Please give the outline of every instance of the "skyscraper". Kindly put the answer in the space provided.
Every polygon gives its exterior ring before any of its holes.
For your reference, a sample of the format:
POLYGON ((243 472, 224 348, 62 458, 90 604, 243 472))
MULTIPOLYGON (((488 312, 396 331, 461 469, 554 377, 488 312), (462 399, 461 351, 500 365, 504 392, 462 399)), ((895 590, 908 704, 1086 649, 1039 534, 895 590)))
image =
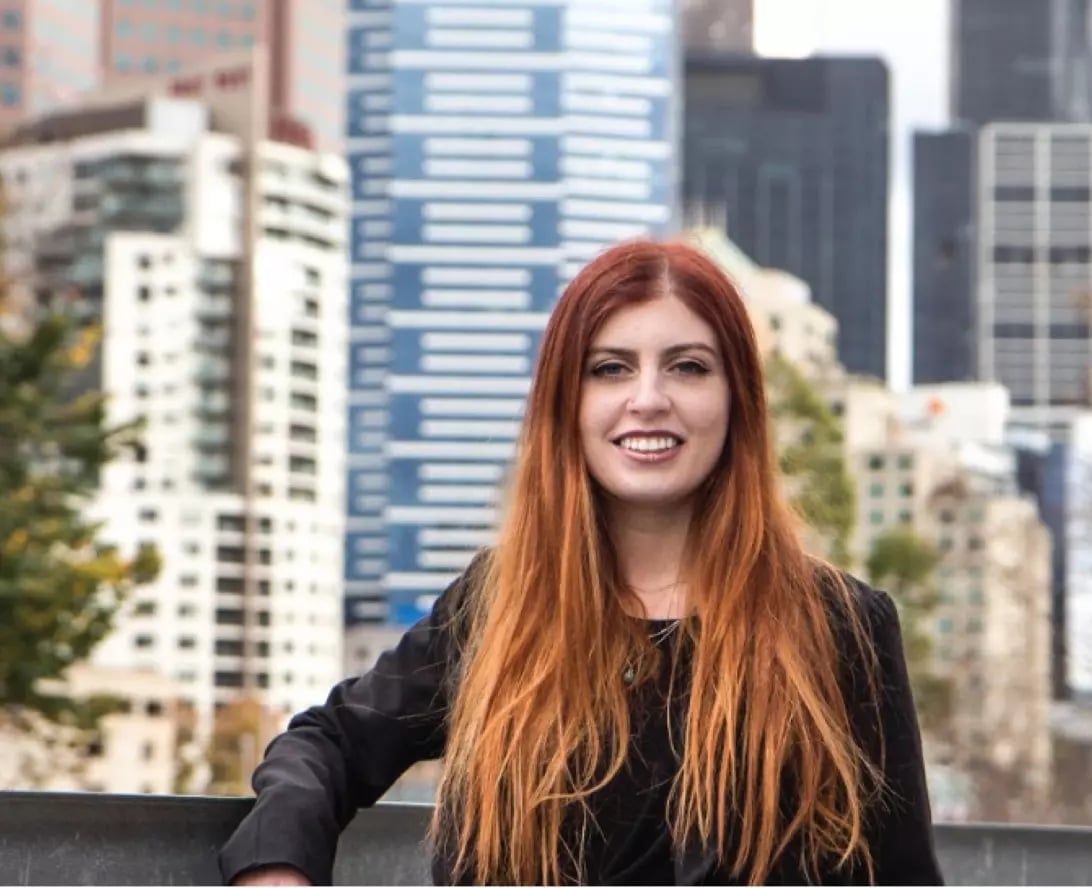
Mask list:
POLYGON ((913 145, 914 202, 913 217, 912 380, 919 384, 977 379, 976 346, 978 332, 973 301, 975 245, 973 188, 977 142, 972 130, 914 133, 913 145))
POLYGON ((754 11, 754 0, 680 0, 679 11, 684 48, 688 52, 749 52, 753 51, 754 11))
POLYGON ((0 127, 8 127, 29 115, 34 115, 71 101, 98 84, 100 72, 96 38, 100 14, 99 4, 90 0, 8 0, 0 6, 0 127))
MULTIPOLYGON (((343 137, 344 102, 344 0, 151 0, 96 0, 102 6, 99 21, 99 54, 103 81, 107 86, 132 76, 151 74, 175 74, 225 51, 264 44, 268 51, 271 82, 269 99, 272 112, 297 118, 313 131, 321 147, 330 150, 340 149, 343 137)), ((94 0, 80 0, 90 7, 94 0)))
POLYGON ((763 266, 781 268, 803 279, 811 288, 815 301, 833 313, 839 324, 839 356, 850 371, 886 378, 888 131, 889 114, 888 73, 882 60, 867 58, 770 59, 740 56, 694 55, 686 60, 683 184, 685 221, 722 227, 733 241, 763 266))
POLYGON ((0 7, 0 127, 72 103, 95 89, 150 75, 176 75, 213 57, 260 44, 266 47, 271 78, 270 113, 298 119, 315 134, 319 148, 340 150, 344 134, 344 0, 110 0, 6 0, 0 7))
POLYGON ((672 220, 676 170, 674 99, 676 61, 672 0, 518 0, 457 4, 441 0, 352 0, 349 13, 348 150, 353 189, 348 508, 346 571, 349 622, 414 619, 489 537, 496 518, 496 491, 513 448, 540 334, 559 292, 580 266, 611 242, 649 232, 663 232, 672 220))
POLYGON ((953 0, 951 11, 951 117, 957 122, 979 125, 994 121, 1087 121, 1092 115, 1092 46, 1090 36, 1089 0, 953 0))
POLYGON ((1064 438, 1074 417, 1090 403, 1092 348, 1089 314, 1092 309, 1092 199, 1092 125, 1070 124, 1001 123, 988 125, 978 132, 980 169, 977 179, 977 272, 978 378, 1003 383, 1011 392, 1014 421, 1053 432, 1064 438))

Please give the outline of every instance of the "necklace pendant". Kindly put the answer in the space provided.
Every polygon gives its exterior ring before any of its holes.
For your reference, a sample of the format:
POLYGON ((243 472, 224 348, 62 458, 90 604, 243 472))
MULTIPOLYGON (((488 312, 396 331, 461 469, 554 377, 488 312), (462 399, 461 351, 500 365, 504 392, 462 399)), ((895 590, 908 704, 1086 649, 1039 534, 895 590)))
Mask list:
POLYGON ((632 665, 627 665, 622 674, 622 679, 625 684, 630 685, 634 682, 636 675, 636 671, 632 665))

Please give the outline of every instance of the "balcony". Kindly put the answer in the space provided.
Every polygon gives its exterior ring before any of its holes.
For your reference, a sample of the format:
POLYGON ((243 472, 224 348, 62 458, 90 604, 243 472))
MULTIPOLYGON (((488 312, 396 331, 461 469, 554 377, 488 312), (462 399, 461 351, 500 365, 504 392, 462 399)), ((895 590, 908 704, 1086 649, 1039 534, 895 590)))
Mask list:
MULTIPOLYGON (((221 884, 215 853, 250 806, 247 799, 0 792, 0 885, 214 885, 221 884)), ((977 824, 937 826, 936 835, 943 872, 949 885, 1086 885, 1092 869, 1092 830, 977 824)), ((428 859, 421 846, 430 810, 426 805, 384 804, 358 814, 341 843, 335 871, 336 884, 418 885, 430 883, 428 859)))

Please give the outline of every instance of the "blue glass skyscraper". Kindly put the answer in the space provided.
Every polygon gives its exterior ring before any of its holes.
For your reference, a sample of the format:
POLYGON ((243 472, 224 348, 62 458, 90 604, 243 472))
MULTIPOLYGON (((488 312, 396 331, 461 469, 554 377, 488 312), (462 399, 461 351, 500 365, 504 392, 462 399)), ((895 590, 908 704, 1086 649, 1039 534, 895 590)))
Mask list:
POLYGON ((496 520, 497 490, 513 448, 541 332, 561 290, 580 266, 610 243, 647 233, 663 234, 674 219, 677 59, 673 0, 349 0, 347 150, 352 173, 350 404, 346 568, 347 620, 407 622, 416 618, 478 548, 488 543, 496 520))

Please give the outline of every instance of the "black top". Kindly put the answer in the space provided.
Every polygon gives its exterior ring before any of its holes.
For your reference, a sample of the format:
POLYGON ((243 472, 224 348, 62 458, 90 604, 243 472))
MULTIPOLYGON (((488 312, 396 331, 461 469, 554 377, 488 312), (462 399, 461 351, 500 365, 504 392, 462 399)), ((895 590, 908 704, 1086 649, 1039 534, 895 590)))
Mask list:
POLYGON ((664 654, 655 679, 645 686, 633 687, 631 693, 632 736, 627 762, 617 776, 591 802, 591 815, 599 829, 593 829, 585 850, 588 870, 583 881, 593 885, 672 885, 675 879, 671 837, 666 821, 668 796, 679 763, 672 749, 667 713, 673 647, 669 638, 678 626, 678 620, 645 620, 651 638, 664 654))
MULTIPOLYGON (((394 649, 383 654, 372 671, 336 685, 326 702, 292 718, 288 730, 272 742, 254 776, 257 803, 222 850, 219 864, 226 882, 255 867, 278 864, 295 866, 315 884, 330 884, 338 837, 360 807, 372 806, 411 764, 443 755, 448 702, 446 677, 455 653, 453 609, 469 587, 473 567, 440 596, 430 615, 409 630, 394 649)), ((599 830, 593 830, 585 849, 586 881, 592 884, 736 884, 730 873, 719 870, 714 849, 696 847, 673 851, 665 817, 670 782, 679 767, 668 735, 662 681, 633 688, 635 717, 629 757, 623 771, 588 803, 599 830)), ((884 754, 880 763, 887 789, 882 803, 869 813, 869 840, 878 884, 943 884, 934 848, 919 736, 894 605, 886 594, 850 579, 877 653, 880 717, 884 754)), ((860 663, 848 662, 844 670, 851 719, 870 750, 875 746, 875 711, 860 678, 860 663)), ((775 863, 766 884, 798 884, 807 881, 799 866, 798 849, 790 848, 775 863)), ((439 885, 453 881, 450 857, 441 851, 433 857, 433 878, 439 885)), ((823 883, 862 884, 867 881, 864 871, 823 873, 823 883)), ((649 631, 661 634, 669 624, 650 620, 649 631)))

